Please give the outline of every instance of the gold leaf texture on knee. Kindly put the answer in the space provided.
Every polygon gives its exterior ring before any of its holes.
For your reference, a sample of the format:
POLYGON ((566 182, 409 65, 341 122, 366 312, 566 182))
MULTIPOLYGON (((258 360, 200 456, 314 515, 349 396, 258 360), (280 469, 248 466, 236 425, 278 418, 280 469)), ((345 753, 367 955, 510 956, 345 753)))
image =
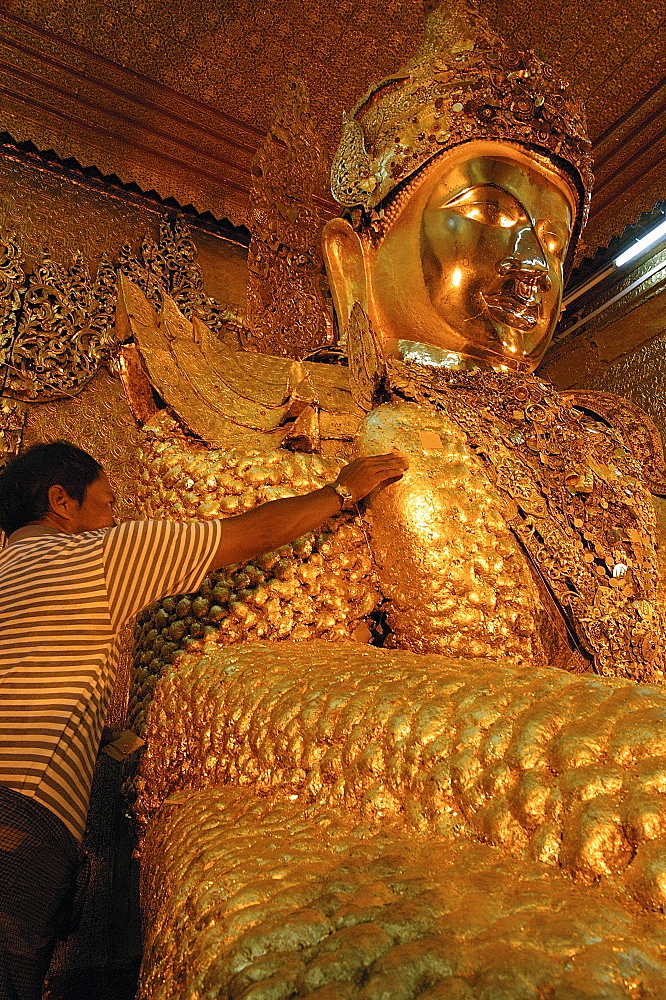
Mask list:
POLYGON ((255 794, 297 801, 309 812, 333 808, 373 831, 389 821, 421 834, 481 841, 500 847, 511 855, 561 869, 581 883, 622 882, 643 906, 656 911, 666 906, 666 694, 661 687, 567 673, 550 668, 532 669, 382 650, 351 643, 284 643, 241 644, 222 650, 210 643, 201 655, 185 657, 165 670, 155 689, 144 732, 148 743, 137 780, 137 815, 143 828, 164 800, 178 791, 235 785, 255 794))
POLYGON ((543 1000, 615 1000, 665 996, 666 970, 661 956, 666 945, 666 920, 642 913, 613 887, 575 885, 559 873, 533 861, 516 860, 491 847, 434 836, 425 840, 387 822, 372 835, 336 811, 310 814, 297 803, 249 795, 243 788, 175 794, 163 804, 148 834, 141 879, 147 930, 140 1000, 274 1000, 303 997, 319 1000, 543 1000))

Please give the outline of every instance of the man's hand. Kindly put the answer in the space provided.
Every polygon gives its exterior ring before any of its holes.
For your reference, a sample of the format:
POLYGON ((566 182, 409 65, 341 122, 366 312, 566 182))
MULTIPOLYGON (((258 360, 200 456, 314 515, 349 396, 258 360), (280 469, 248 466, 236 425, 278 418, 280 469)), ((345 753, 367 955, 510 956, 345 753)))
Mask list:
POLYGON ((366 496, 379 485, 385 482, 394 482, 401 478, 410 462, 395 450, 388 454, 357 459, 344 467, 340 472, 335 483, 346 488, 351 492, 355 503, 366 496))

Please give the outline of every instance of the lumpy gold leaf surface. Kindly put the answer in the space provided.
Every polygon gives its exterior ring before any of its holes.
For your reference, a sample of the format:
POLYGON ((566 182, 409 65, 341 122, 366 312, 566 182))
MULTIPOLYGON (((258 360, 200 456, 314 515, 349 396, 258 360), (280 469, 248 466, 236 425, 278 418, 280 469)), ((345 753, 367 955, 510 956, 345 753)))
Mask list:
POLYGON ((546 663, 546 656, 539 632, 540 595, 521 550, 506 521, 503 502, 453 422, 433 409, 406 402, 375 408, 361 427, 358 444, 361 454, 383 453, 392 445, 410 456, 410 471, 393 489, 378 492, 372 500, 372 535, 382 593, 390 600, 388 616, 395 644, 416 651, 478 657, 507 656, 518 660, 546 663))
POLYGON ((389 822, 419 832, 496 844, 515 857, 562 869, 586 885, 605 880, 626 882, 641 907, 666 909, 663 868, 666 858, 666 693, 660 687, 566 673, 550 668, 523 668, 342 644, 246 643, 223 650, 211 643, 200 656, 183 657, 165 669, 154 690, 144 732, 149 746, 140 764, 138 813, 143 824, 168 797, 182 790, 237 785, 254 794, 297 800, 310 816, 329 808, 374 830, 389 822))
MULTIPOLYGON (((150 606, 139 616, 135 638, 135 670, 130 712, 132 724, 141 730, 156 680, 180 650, 199 650, 206 636, 222 646, 249 640, 266 639, 349 639, 379 601, 374 567, 360 517, 345 514, 330 520, 320 529, 247 564, 228 567, 209 576, 198 594, 170 596, 150 606)), ((340 459, 257 448, 248 450, 231 439, 227 449, 211 449, 183 438, 175 421, 164 413, 156 416, 142 432, 138 458, 138 499, 142 515, 153 518, 192 519, 221 518, 248 510, 265 501, 314 490, 335 479, 342 463, 340 459)))
MULTIPOLYGON (((142 829, 146 954, 140 995, 146 1000, 236 998, 429 998, 575 1000, 600 997, 660 998, 666 986, 663 948, 666 872, 666 692, 659 686, 555 670, 537 656, 542 635, 535 620, 523 632, 524 650, 490 640, 473 659, 469 628, 451 660, 422 645, 418 652, 379 650, 347 641, 378 598, 369 544, 359 519, 342 517, 278 553, 210 576, 199 594, 170 597, 147 609, 139 622, 132 722, 148 741, 135 784, 137 818, 142 829), (285 642, 316 636, 339 641, 285 642)), ((141 507, 149 516, 224 517, 276 496, 305 491, 333 478, 341 459, 240 446, 234 440, 215 450, 187 439, 171 416, 162 412, 144 429, 140 455, 141 507)), ((470 526, 468 547, 454 550, 460 568, 475 560, 490 580, 501 571, 507 582, 503 613, 512 613, 511 589, 533 594, 525 609, 539 600, 520 571, 478 563, 477 547, 508 562, 518 552, 503 535, 503 515, 463 447, 429 418, 418 428, 456 470, 470 526)), ((391 516, 374 505, 372 538, 383 572, 401 541, 391 534, 391 516)), ((409 603, 422 617, 416 629, 428 643, 428 594, 411 583, 413 600, 404 600, 402 636, 409 635, 409 603)), ((422 538, 402 562, 413 567, 430 554, 422 538)), ((471 608, 470 588, 462 588, 450 611, 471 608)), ((419 500, 431 468, 414 466, 419 500)))
POLYGON ((491 847, 438 837, 427 840, 409 835, 389 822, 370 835, 339 811, 308 816, 300 804, 251 796, 241 789, 211 789, 170 797, 162 806, 147 838, 142 890, 148 920, 140 1000, 212 998, 266 1000, 307 996, 325 1000, 492 1000, 580 1000, 661 997, 666 989, 666 968, 661 957, 666 943, 665 918, 643 915, 616 889, 576 885, 541 864, 510 859, 491 847))

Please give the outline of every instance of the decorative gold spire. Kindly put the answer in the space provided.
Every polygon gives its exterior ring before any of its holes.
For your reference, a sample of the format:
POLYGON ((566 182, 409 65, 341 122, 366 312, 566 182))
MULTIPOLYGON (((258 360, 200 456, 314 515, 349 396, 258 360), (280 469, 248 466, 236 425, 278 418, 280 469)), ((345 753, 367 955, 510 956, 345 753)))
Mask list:
POLYGON ((332 191, 336 200, 346 208, 374 209, 398 186, 444 149, 475 139, 506 141, 540 151, 565 168, 572 177, 579 195, 578 226, 584 224, 592 181, 590 149, 583 109, 554 69, 531 52, 511 46, 490 30, 488 23, 466 0, 447 0, 434 4, 426 0, 426 24, 422 45, 403 69, 374 85, 343 121, 342 138, 332 165, 332 191))

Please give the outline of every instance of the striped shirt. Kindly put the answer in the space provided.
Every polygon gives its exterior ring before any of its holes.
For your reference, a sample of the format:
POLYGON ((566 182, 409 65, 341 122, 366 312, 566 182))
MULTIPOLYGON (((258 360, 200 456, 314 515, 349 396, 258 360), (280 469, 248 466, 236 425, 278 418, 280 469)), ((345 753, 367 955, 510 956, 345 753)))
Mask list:
POLYGON ((0 555, 0 782, 44 805, 58 816, 78 841, 83 837, 95 761, 115 676, 119 630, 146 605, 167 595, 197 591, 202 584, 221 539, 221 521, 182 523, 162 521, 136 521, 80 534, 69 534, 38 525, 17 531, 0 555))

